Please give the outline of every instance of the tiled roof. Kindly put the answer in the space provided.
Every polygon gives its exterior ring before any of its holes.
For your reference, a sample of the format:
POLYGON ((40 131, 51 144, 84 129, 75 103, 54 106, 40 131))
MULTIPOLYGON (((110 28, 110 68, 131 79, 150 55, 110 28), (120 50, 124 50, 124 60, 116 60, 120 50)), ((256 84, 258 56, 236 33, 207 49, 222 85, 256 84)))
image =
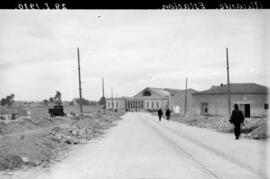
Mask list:
MULTIPOLYGON (((177 89, 163 88, 168 91, 173 95, 176 94, 183 92, 182 93, 186 91, 184 90, 177 89)), ((197 92, 197 91, 191 88, 189 88, 188 90, 187 88, 187 93, 191 94, 197 92)))
MULTIPOLYGON (((268 92, 268 88, 265 86, 254 83, 231 83, 230 86, 230 90, 232 94, 267 94, 268 92)), ((223 85, 219 86, 212 86, 210 89, 198 92, 192 93, 195 95, 213 94, 226 94, 228 89, 228 85, 223 85)))
MULTIPOLYGON (((180 89, 164 88, 156 88, 150 87, 148 88, 154 91, 162 96, 166 96, 173 95, 177 94, 181 92, 185 92, 185 90, 180 89)), ((195 90, 190 88, 189 90, 188 88, 188 93, 193 93, 197 91, 195 90)))
POLYGON ((151 90, 155 92, 159 95, 165 97, 169 96, 170 94, 168 91, 161 88, 152 88, 150 87, 151 90))

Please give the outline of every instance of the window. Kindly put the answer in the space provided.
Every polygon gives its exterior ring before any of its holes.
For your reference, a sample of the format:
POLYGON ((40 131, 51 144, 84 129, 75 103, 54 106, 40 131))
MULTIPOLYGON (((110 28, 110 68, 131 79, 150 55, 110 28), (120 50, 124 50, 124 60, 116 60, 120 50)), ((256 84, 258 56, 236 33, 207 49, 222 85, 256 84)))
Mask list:
POLYGON ((208 114, 208 104, 206 103, 201 103, 201 114, 203 115, 208 114))
POLYGON ((159 108, 159 102, 156 103, 157 108, 159 108))
POLYGON ((108 101, 107 106, 108 104, 108 108, 110 108, 110 103, 108 101))
POLYGON ((152 102, 152 108, 154 108, 154 102, 152 102))
POLYGON ((149 102, 147 100, 146 107, 149 108, 149 102))
POLYGON ((269 104, 265 103, 264 105, 264 109, 267 110, 269 109, 269 104))
POLYGON ((144 91, 143 94, 143 96, 151 96, 151 92, 149 91, 144 91))

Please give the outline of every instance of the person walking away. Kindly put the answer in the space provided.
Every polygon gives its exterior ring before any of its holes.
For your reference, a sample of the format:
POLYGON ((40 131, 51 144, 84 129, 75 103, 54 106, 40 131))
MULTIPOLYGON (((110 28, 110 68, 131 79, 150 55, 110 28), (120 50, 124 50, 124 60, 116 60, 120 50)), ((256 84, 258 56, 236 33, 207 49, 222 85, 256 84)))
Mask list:
POLYGON ((168 107, 166 110, 166 117, 169 122, 171 111, 168 107))
POLYGON ((234 110, 233 110, 229 121, 234 125, 234 127, 235 139, 239 139, 240 133, 241 135, 241 124, 243 125, 244 120, 244 116, 241 110, 239 110, 238 104, 235 104, 234 106, 234 110))
POLYGON ((158 112, 157 110, 158 114, 159 120, 161 123, 161 118, 163 114, 163 112, 161 108, 159 108, 158 112))

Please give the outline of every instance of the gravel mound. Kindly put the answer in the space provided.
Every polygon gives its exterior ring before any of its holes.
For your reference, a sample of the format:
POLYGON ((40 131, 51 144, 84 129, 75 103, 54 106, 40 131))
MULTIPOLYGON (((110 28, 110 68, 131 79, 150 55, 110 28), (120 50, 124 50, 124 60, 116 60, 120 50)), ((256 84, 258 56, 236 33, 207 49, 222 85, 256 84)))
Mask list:
MULTIPOLYGON (((235 132, 234 131, 234 126, 229 122, 227 117, 219 116, 204 116, 195 114, 191 114, 186 116, 172 115, 172 120, 174 120, 178 122, 193 126, 204 128, 214 129, 220 132, 231 133, 235 132)), ((245 118, 244 125, 243 127, 242 125, 242 133, 245 134, 245 137, 255 139, 266 139, 268 138, 267 127, 267 122, 268 118, 245 118)))
POLYGON ((6 121, 4 121, 0 122, 0 134, 2 135, 6 135, 8 134, 22 132, 30 129, 34 129, 37 128, 37 124, 30 119, 28 118, 20 118, 16 120, 6 121))
POLYGON ((120 119, 121 113, 103 114, 93 114, 84 115, 84 117, 73 116, 69 118, 65 117, 57 117, 53 118, 47 117, 43 117, 38 119, 24 118, 10 121, 0 122, 0 136, 1 140, 0 145, 0 170, 10 170, 22 167, 23 166, 47 166, 52 162, 60 160, 65 156, 65 151, 70 149, 70 145, 76 145, 87 141, 104 133, 104 130, 114 125, 116 121, 120 119), (13 135, 6 135, 11 134, 13 135))

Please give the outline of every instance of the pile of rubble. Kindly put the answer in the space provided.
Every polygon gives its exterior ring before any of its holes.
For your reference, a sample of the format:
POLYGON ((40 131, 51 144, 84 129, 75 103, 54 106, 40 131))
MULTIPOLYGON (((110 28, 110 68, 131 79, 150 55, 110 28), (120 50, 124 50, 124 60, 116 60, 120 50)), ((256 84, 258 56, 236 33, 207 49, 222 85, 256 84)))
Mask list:
MULTIPOLYGON (((231 133, 234 131, 234 127, 229 121, 228 117, 220 116, 204 116, 195 114, 191 114, 186 116, 172 115, 172 120, 174 120, 178 122, 187 124, 193 126, 204 128, 214 129, 220 132, 231 133)), ((246 118, 243 126, 242 127, 242 132, 244 137, 255 139, 266 139, 268 138, 267 127, 267 118, 246 118)))
POLYGON ((70 149, 70 146, 83 143, 104 133, 104 130, 116 125, 116 121, 120 119, 122 114, 118 113, 109 114, 111 113, 102 114, 98 113, 93 113, 82 117, 77 116, 69 117, 57 117, 53 118, 45 117, 39 120, 35 120, 27 118, 0 124, 0 141, 1 139, 0 148, 0 170, 10 170, 24 166, 46 166, 65 155, 65 151, 70 149))
POLYGON ((263 120, 261 121, 256 125, 254 125, 254 130, 252 130, 252 131, 248 133, 246 137, 256 139, 267 139, 269 136, 268 131, 268 127, 267 120, 263 120))

